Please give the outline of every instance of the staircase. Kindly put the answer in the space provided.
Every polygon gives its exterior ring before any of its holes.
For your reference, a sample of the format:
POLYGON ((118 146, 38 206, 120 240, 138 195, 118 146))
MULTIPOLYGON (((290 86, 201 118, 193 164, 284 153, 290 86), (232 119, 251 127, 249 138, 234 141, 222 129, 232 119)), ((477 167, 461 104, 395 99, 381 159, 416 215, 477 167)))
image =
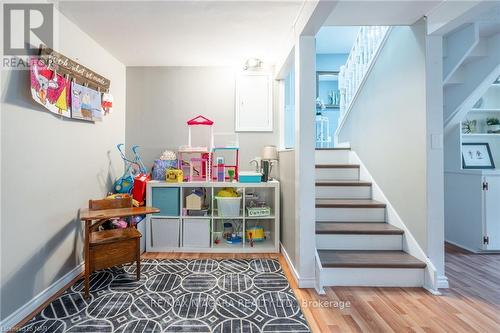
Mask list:
POLYGON ((474 22, 463 26, 444 36, 443 41, 443 81, 444 123, 446 132, 458 126, 460 122, 479 99, 488 89, 500 74, 500 32, 488 33, 484 25, 474 22))
POLYGON ((347 148, 316 149, 316 237, 317 259, 319 266, 319 289, 325 286, 382 286, 423 287, 426 264, 403 251, 403 243, 404 231, 386 222, 386 204, 372 199, 372 183, 360 179, 360 166, 349 163, 351 151, 347 148))

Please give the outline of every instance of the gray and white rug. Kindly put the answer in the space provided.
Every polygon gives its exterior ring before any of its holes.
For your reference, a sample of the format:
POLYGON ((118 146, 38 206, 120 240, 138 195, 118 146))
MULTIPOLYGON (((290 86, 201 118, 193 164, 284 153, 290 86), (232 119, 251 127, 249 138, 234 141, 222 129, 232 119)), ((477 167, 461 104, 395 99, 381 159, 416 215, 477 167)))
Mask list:
POLYGON ((278 261, 271 259, 243 260, 239 259, 221 260, 204 259, 200 260, 142 260, 140 281, 135 281, 135 265, 126 266, 103 270, 92 274, 90 284, 91 295, 86 301, 83 297, 83 280, 79 281, 46 307, 22 328, 20 332, 155 332, 226 332, 230 333, 247 332, 310 332, 307 323, 278 261))

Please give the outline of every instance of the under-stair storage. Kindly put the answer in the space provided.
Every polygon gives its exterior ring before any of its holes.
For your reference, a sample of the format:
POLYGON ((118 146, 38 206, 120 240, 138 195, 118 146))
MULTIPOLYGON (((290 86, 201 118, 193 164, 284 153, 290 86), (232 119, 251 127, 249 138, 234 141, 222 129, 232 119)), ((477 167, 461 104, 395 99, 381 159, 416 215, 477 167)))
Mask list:
POLYGON ((426 263, 403 251, 404 230, 387 223, 386 204, 372 199, 372 184, 368 181, 360 179, 360 165, 350 163, 349 149, 322 149, 316 151, 316 228, 317 268, 319 287, 330 286, 402 286, 406 287, 423 286, 426 263))

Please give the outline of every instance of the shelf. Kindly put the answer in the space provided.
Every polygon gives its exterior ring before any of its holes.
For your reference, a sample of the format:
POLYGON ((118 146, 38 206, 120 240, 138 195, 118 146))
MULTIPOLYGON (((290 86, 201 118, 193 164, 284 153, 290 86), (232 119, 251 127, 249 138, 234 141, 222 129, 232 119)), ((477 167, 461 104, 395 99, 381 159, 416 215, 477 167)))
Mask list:
POLYGON ((477 137, 490 136, 497 137, 495 136, 500 136, 500 133, 470 133, 468 134, 462 134, 463 137, 477 137))
POLYGON ((231 217, 215 216, 215 215, 211 218, 216 219, 222 219, 231 220, 242 219, 245 217, 241 216, 235 217, 231 217))
POLYGON ((218 249, 216 248, 223 249, 228 249, 243 248, 243 243, 239 243, 235 244, 227 243, 225 239, 222 239, 220 243, 219 244, 215 244, 213 241, 212 248, 214 249, 218 249))
POLYGON ((252 220, 260 220, 271 219, 275 219, 275 215, 271 215, 267 216, 254 216, 256 217, 245 216, 245 219, 252 220))
MULTIPOLYGON (((147 204, 150 205, 158 192, 157 188, 175 188, 180 189, 178 204, 180 209, 180 214, 168 212, 163 213, 164 216, 158 215, 154 216, 148 215, 146 219, 146 251, 152 252, 161 251, 220 253, 279 253, 279 232, 280 228, 279 213, 279 181, 271 181, 266 183, 210 182, 203 182, 167 183, 163 181, 150 181, 147 185, 147 204), (219 216, 217 207, 218 203, 214 196, 221 187, 228 187, 237 188, 242 195, 253 193, 257 194, 260 200, 265 201, 272 207, 271 215, 264 216, 248 217, 245 209, 246 205, 254 199, 242 197, 239 215, 234 217, 219 216), (156 227, 159 222, 153 220, 160 218, 175 219, 178 234, 181 239, 193 231, 184 232, 189 225, 185 221, 192 220, 197 221, 205 227, 209 225, 210 248, 195 247, 196 243, 191 242, 188 246, 173 247, 160 246, 162 241, 167 241, 174 231, 166 234, 156 227), (236 230, 245 230, 245 225, 249 227, 258 226, 263 226, 268 237, 263 241, 254 243, 253 248, 248 241, 237 244, 230 244, 221 238, 220 244, 214 244, 214 236, 222 237, 223 230, 223 222, 231 222, 236 230), (207 196, 210 201, 210 210, 208 216, 193 216, 185 215, 185 199, 184 195, 188 193, 187 189, 194 187, 201 187, 207 189, 207 196), (155 243, 147 240, 155 238, 155 243)), ((168 224, 161 224, 161 226, 168 226, 168 224)))
POLYGON ((500 112, 500 108, 473 108, 469 111, 474 112, 481 112, 485 113, 494 112, 500 112))
POLYGON ((254 246, 252 247, 251 247, 249 242, 246 242, 245 247, 245 248, 250 249, 262 251, 263 250, 270 251, 274 251, 275 247, 274 243, 271 237, 269 237, 264 240, 259 242, 254 242, 254 246))
POLYGON ((211 217, 211 215, 203 216, 195 216, 183 215, 185 216, 181 216, 181 218, 186 219, 210 219, 211 217))

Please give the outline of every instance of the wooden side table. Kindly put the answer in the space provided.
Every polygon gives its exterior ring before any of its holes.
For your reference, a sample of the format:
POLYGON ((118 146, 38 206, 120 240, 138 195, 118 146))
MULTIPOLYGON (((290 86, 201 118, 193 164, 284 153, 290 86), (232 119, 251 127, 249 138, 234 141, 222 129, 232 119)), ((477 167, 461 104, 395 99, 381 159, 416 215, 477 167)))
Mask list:
POLYGON ((90 274, 94 271, 134 261, 137 261, 137 279, 140 279, 140 248, 139 244, 141 233, 135 228, 116 229, 100 231, 97 231, 98 227, 110 219, 157 213, 161 210, 157 208, 151 207, 127 207, 123 208, 100 209, 96 210, 89 208, 82 209, 80 213, 80 219, 85 222, 84 258, 85 262, 85 298, 88 298, 89 292, 89 280, 90 274))

